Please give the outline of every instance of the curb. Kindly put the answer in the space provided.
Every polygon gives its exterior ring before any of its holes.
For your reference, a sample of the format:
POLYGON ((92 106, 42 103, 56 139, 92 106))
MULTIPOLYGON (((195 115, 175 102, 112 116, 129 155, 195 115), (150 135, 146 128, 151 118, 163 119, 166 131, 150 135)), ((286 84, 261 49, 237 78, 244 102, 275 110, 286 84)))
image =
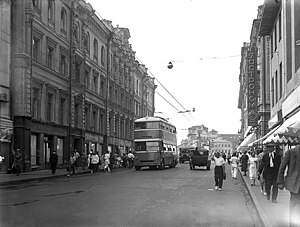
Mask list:
POLYGON ((261 221, 264 225, 266 227, 272 227, 272 226, 267 217, 264 211, 259 202, 252 189, 250 186, 249 182, 246 180, 245 179, 240 169, 239 167, 239 172, 243 180, 243 181, 246 185, 246 187, 250 195, 251 199, 254 204, 257 211, 260 217, 261 221))
MULTIPOLYGON (((44 176, 40 176, 32 178, 26 178, 22 179, 10 180, 4 182, 0 182, 0 186, 14 185, 19 184, 30 182, 36 181, 40 181, 50 179, 65 177, 67 177, 67 173, 63 174, 54 175, 44 176)), ((75 175, 81 175, 86 174, 91 172, 89 171, 83 171, 81 172, 75 173, 75 175)))

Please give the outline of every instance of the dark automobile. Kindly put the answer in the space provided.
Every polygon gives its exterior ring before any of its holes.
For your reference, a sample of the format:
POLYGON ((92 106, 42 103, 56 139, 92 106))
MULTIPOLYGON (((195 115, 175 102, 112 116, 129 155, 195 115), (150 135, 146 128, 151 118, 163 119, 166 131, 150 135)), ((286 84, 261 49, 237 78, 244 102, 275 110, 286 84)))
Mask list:
POLYGON ((191 149, 189 148, 180 148, 179 151, 180 151, 179 154, 179 163, 184 163, 185 161, 189 161, 190 157, 190 153, 191 149))
POLYGON ((201 167, 201 166, 205 166, 207 170, 210 170, 211 162, 211 158, 210 151, 206 149, 203 149, 195 148, 195 150, 191 151, 190 156, 189 164, 190 166, 190 170, 196 169, 195 168, 196 166, 201 167))

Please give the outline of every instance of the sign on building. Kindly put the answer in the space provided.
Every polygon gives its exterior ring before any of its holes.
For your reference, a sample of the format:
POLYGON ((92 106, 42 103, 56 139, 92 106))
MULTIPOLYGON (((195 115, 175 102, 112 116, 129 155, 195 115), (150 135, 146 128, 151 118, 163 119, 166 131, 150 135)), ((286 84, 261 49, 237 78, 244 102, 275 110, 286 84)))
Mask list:
POLYGON ((257 83, 258 85, 257 64, 257 49, 255 45, 251 45, 249 48, 248 52, 247 61, 247 84, 248 82, 247 89, 248 87, 247 94, 247 101, 248 121, 248 126, 256 126, 258 123, 258 114, 257 101, 258 97, 257 92, 258 94, 258 88, 257 83))

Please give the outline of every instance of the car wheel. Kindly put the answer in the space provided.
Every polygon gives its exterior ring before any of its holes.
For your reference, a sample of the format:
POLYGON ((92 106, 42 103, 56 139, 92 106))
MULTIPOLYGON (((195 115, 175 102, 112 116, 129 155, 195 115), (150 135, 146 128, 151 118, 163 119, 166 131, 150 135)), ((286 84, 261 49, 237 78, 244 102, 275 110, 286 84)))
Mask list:
POLYGON ((210 166, 207 166, 207 170, 210 170, 210 166))
POLYGON ((135 170, 137 171, 141 169, 141 166, 135 166, 135 170))

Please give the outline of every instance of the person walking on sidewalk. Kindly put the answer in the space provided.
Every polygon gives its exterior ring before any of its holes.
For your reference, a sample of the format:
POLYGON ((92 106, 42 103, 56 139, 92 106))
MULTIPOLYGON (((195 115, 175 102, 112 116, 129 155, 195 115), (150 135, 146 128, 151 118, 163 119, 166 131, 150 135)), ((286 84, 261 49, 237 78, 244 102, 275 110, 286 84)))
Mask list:
POLYGON ((279 189, 283 190, 284 186, 290 193, 290 203, 289 208, 290 226, 300 226, 300 145, 298 145, 298 146, 294 148, 287 151, 286 152, 282 160, 279 170, 277 180, 278 185, 279 189), (286 177, 284 179, 284 175, 286 167, 288 167, 288 169, 286 177))
POLYGON ((241 171, 242 171, 244 176, 247 176, 248 162, 249 156, 247 155, 247 151, 244 151, 244 152, 240 158, 241 166, 242 164, 241 171))
POLYGON ((268 153, 264 154, 262 160, 258 173, 260 175, 263 171, 263 176, 265 180, 266 191, 267 195, 267 200, 270 200, 271 192, 271 187, 272 189, 272 201, 273 203, 277 203, 278 188, 277 182, 277 178, 279 169, 281 162, 281 158, 280 154, 275 152, 275 149, 274 144, 267 144, 268 153))
POLYGON ((98 151, 94 151, 94 152, 91 157, 91 164, 92 166, 91 173, 96 173, 98 169, 99 163, 99 156, 97 152, 98 151))
POLYGON ((104 156, 104 163, 105 161, 104 171, 106 171, 111 172, 110 165, 110 156, 109 151, 106 151, 106 154, 104 156))
MULTIPOLYGON (((73 175, 75 175, 75 166, 76 158, 73 152, 72 151, 70 158, 70 172, 72 172, 73 175)), ((70 175, 70 173, 68 174, 70 175)))
POLYGON ((260 167, 262 162, 262 158, 265 153, 267 153, 267 148, 264 146, 262 150, 258 150, 258 152, 259 152, 257 157, 258 159, 257 176, 260 183, 261 194, 262 193, 265 197, 267 194, 265 188, 265 180, 263 176, 263 173, 261 174, 258 173, 258 171, 260 167))
POLYGON ((258 160, 256 156, 255 158, 255 154, 256 153, 252 152, 248 162, 249 166, 249 175, 251 186, 254 186, 255 184, 256 175, 257 171, 257 164, 258 160))
POLYGON ((20 149, 17 149, 15 153, 14 152, 13 168, 15 170, 15 174, 18 176, 21 172, 22 166, 22 155, 20 151, 20 149))
POLYGON ((215 181, 215 189, 221 191, 222 189, 223 183, 223 179, 225 172, 225 161, 223 157, 221 156, 219 152, 216 152, 214 157, 212 158, 215 163, 214 175, 215 181))
POLYGON ((231 159, 230 157, 231 169, 231 174, 233 179, 236 179, 238 164, 239 160, 238 159, 237 154, 235 151, 232 155, 231 159))
POLYGON ((54 175, 56 171, 58 160, 58 155, 56 154, 56 150, 53 150, 52 154, 50 156, 50 162, 52 174, 54 175))

